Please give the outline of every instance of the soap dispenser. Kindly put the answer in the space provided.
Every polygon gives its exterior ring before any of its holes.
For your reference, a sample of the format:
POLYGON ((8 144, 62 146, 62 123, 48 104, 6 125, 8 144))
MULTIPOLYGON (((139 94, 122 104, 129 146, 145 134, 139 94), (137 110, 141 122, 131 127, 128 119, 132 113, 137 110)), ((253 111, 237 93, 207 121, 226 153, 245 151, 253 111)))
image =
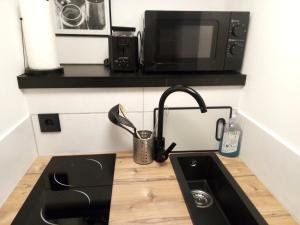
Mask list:
POLYGON ((242 134, 242 130, 239 124, 237 123, 236 118, 236 113, 233 113, 232 117, 230 118, 228 123, 225 124, 223 135, 221 141, 220 140, 219 152, 221 155, 229 157, 235 157, 239 156, 240 150, 241 140, 242 134))

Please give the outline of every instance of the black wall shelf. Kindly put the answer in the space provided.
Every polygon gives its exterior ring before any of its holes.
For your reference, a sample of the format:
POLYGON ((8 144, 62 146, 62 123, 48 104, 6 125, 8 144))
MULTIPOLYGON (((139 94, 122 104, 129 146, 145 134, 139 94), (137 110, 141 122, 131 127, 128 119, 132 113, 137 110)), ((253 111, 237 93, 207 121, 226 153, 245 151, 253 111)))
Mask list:
POLYGON ((17 77, 18 83, 20 89, 54 88, 87 88, 110 87, 162 87, 180 84, 190 86, 244 86, 246 82, 246 75, 235 72, 221 72, 173 73, 145 74, 141 72, 136 72, 122 73, 112 72, 103 65, 64 64, 64 74, 59 73, 48 75, 33 75, 23 74, 17 77))

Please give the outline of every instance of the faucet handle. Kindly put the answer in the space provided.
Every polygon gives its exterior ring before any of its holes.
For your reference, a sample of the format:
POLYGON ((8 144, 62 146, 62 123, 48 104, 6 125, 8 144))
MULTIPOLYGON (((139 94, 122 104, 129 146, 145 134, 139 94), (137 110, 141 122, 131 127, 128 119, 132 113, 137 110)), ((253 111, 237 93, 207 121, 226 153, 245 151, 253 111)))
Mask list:
POLYGON ((161 163, 167 160, 169 155, 176 145, 176 143, 172 143, 166 150, 162 149, 156 154, 156 158, 155 159, 157 162, 161 163))
POLYGON ((173 142, 170 146, 166 149, 165 154, 167 156, 172 152, 176 145, 177 144, 173 142))

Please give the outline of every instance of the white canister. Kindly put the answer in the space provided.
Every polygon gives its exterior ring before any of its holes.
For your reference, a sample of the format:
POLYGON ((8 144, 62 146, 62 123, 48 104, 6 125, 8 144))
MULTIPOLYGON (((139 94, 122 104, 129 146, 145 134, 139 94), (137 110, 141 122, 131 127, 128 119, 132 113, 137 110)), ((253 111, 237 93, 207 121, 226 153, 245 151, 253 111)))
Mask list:
POLYGON ((54 28, 53 23, 50 2, 46 0, 19 0, 20 10, 23 26, 24 40, 26 52, 27 61, 29 70, 40 71, 46 71, 59 69, 60 67, 58 60, 55 38, 54 28))

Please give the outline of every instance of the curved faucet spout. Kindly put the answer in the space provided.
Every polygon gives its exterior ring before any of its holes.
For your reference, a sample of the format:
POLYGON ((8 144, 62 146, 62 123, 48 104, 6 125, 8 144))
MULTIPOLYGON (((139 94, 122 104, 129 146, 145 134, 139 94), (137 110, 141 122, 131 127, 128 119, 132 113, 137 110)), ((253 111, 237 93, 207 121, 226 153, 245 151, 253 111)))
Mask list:
POLYGON ((163 135, 163 128, 164 112, 164 108, 165 102, 168 96, 173 93, 176 92, 183 92, 187 93, 193 97, 197 102, 199 106, 202 113, 208 112, 207 111, 206 104, 198 92, 197 92, 193 89, 192 88, 180 85, 176 85, 178 86, 171 87, 166 90, 162 95, 159 102, 158 115, 158 122, 157 135, 155 141, 155 157, 156 161, 161 162, 165 161, 168 158, 168 154, 172 151, 176 144, 174 143, 166 150, 164 149, 165 147, 163 135))
POLYGON ((158 115, 158 123, 157 138, 162 138, 163 136, 163 124, 164 116, 163 118, 164 112, 164 105, 166 100, 169 95, 175 92, 184 92, 190 94, 197 102, 199 106, 202 113, 208 112, 207 111, 206 105, 205 103, 201 96, 200 96, 198 92, 193 89, 192 88, 180 85, 176 85, 178 86, 171 87, 166 90, 162 95, 159 102, 158 115))

